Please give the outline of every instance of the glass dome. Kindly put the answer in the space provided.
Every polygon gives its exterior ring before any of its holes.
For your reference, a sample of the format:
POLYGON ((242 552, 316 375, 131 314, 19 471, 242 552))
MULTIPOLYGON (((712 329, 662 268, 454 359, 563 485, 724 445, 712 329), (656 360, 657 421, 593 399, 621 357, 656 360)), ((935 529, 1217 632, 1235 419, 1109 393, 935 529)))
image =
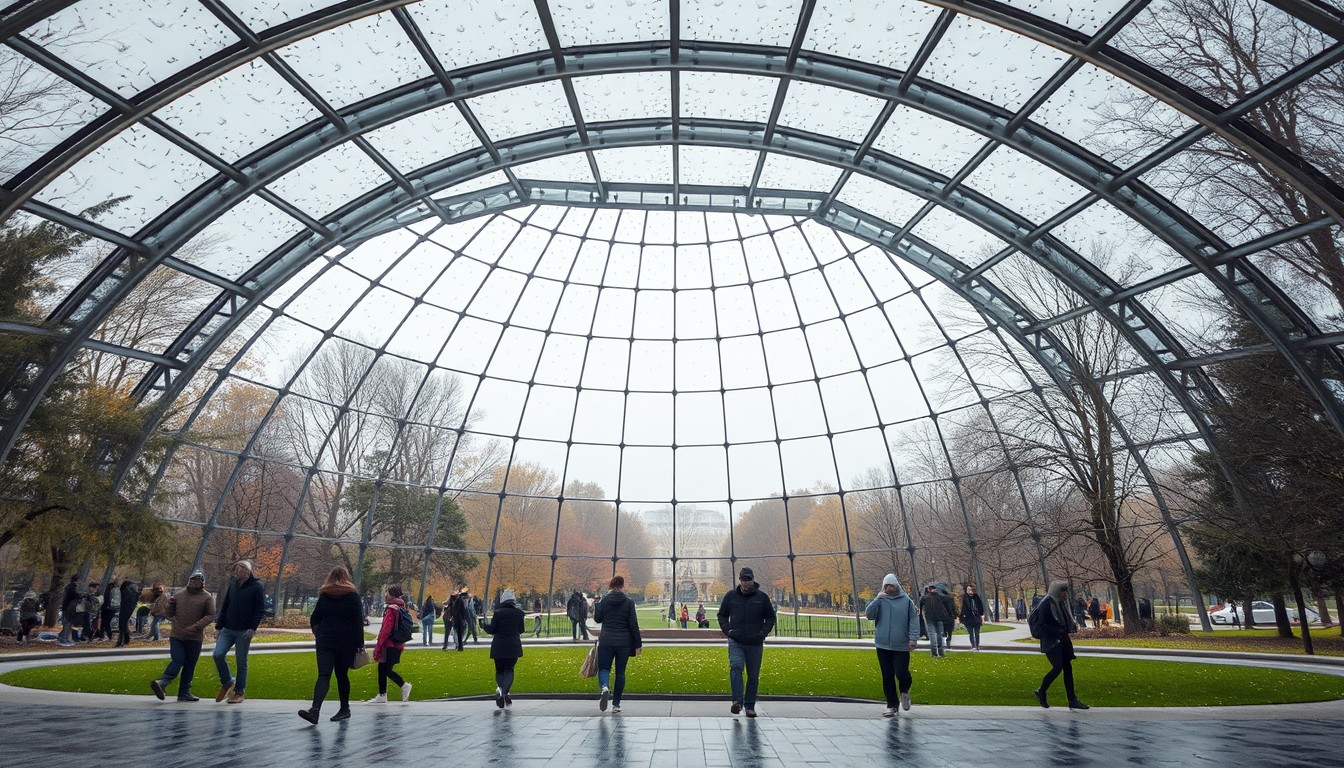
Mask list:
POLYGON ((423 586, 440 580, 544 594, 596 586, 616 571, 660 594, 714 596, 746 562, 778 596, 854 596, 892 570, 915 581, 1006 582, 1045 575, 1045 553, 1068 550, 1069 477, 1038 460, 1088 450, 1063 407, 1080 381, 1095 382, 1126 492, 1142 500, 1124 523, 1131 541, 1181 540, 1159 479, 1211 440, 1207 405, 1221 397, 1210 367, 1268 349, 1284 358, 1337 429, 1344 427, 1340 107, 1343 20, 1337 5, 1302 0, 864 3, 855 0, 374 2, 195 0, 118 4, 86 2, 18 3, 0 12, 0 76, 6 77, 0 217, 11 229, 44 223, 82 239, 78 253, 45 267, 37 315, 0 318, 0 333, 57 338, 48 359, 12 361, 0 452, 19 444, 26 422, 63 372, 92 360, 154 413, 136 450, 103 459, 120 484, 179 524, 199 566, 247 555, 269 562, 272 587, 316 578, 321 564, 341 560, 423 586), (184 439, 140 488, 126 472, 148 440, 164 432, 184 439), (1227 32, 1216 55, 1201 55, 1180 20, 1217 18, 1227 32), (1255 343, 1225 334, 1219 305, 1254 329, 1255 343), (152 329, 123 321, 139 305, 159 308, 152 329))

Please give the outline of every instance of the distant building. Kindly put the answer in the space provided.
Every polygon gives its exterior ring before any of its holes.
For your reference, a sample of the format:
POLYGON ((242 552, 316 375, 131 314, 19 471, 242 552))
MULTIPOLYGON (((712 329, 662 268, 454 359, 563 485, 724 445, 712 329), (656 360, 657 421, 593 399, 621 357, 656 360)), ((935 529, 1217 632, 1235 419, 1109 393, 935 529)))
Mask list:
POLYGON ((724 511, 679 504, 675 511, 669 506, 643 511, 642 519, 652 545, 651 579, 662 584, 664 593, 679 601, 707 600, 717 598, 716 592, 724 588, 728 566, 729 521, 724 511), (672 561, 674 540, 677 558, 675 575, 672 561))

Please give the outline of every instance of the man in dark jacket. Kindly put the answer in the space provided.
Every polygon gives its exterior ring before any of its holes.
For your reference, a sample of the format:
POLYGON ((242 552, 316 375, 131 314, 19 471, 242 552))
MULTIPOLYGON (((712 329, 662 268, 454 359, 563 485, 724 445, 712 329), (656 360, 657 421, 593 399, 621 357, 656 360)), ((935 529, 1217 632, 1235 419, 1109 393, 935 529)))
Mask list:
POLYGON ((265 597, 263 584, 253 575, 251 561, 241 560, 232 566, 232 579, 218 608, 215 624, 218 633, 213 655, 222 685, 216 697, 216 703, 227 698, 229 704, 244 702, 247 679, 247 656, 251 641, 265 613, 265 597), (237 678, 232 677, 227 660, 229 648, 236 648, 237 678))
POLYGON ((946 629, 947 623, 953 620, 953 614, 947 609, 947 603, 939 593, 935 584, 928 584, 925 588, 925 592, 919 602, 920 613, 925 622, 925 626, 929 639, 930 652, 933 657, 941 657, 945 655, 944 648, 946 629))
POLYGON ((59 635, 59 645, 64 646, 73 646, 72 631, 75 626, 74 620, 77 604, 81 598, 78 587, 78 574, 72 574, 69 581, 64 589, 61 603, 62 621, 62 628, 59 635))
POLYGON ((118 616, 119 626, 117 647, 130 645, 131 621, 139 601, 140 593, 140 586, 129 579, 124 579, 120 585, 120 600, 118 616))
POLYGON ((754 718, 760 668, 762 660, 764 639, 773 630, 776 620, 776 612, 768 596, 760 591, 751 568, 745 566, 739 574, 739 585, 723 597, 717 616, 719 627, 728 639, 728 650, 732 696, 731 712, 736 715, 744 708, 747 717, 754 718), (746 685, 744 691, 742 678, 745 669, 746 685))
POLYGON ((1047 595, 1036 609, 1042 612, 1042 626, 1039 634, 1040 652, 1044 653, 1051 664, 1051 669, 1044 677, 1039 688, 1033 692, 1042 708, 1048 708, 1047 691, 1051 684, 1062 672, 1070 709, 1085 710, 1091 708, 1076 698, 1071 662, 1075 657, 1070 634, 1079 630, 1068 609, 1067 582, 1055 581, 1050 584, 1047 595))
POLYGON ((587 601, 579 591, 574 590, 566 605, 566 614, 572 625, 572 640, 577 642, 581 632, 584 642, 590 640, 586 624, 588 610, 587 601))

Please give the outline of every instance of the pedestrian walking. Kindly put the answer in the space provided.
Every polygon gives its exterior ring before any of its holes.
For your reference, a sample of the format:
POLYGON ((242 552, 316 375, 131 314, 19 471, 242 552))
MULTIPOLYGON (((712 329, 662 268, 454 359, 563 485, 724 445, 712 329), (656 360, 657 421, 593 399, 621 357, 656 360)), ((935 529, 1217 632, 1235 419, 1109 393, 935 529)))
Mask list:
POLYGON ((914 602, 902 588, 895 574, 887 574, 883 580, 881 592, 865 608, 865 616, 874 622, 874 638, 887 708, 883 714, 884 718, 896 715, 898 705, 908 712, 911 705, 909 692, 912 686, 912 677, 909 670, 910 653, 918 646, 919 633, 917 613, 914 602))
POLYGON ((566 616, 571 621, 572 641, 578 642, 581 633, 584 642, 590 640, 586 624, 588 608, 586 599, 580 591, 574 590, 566 604, 566 616))
POLYGON ((463 606, 463 612, 465 619, 465 632, 463 636, 463 642, 465 645, 465 637, 469 635, 471 637, 473 644, 479 643, 476 626, 478 619, 477 601, 471 594, 468 587, 463 587, 460 592, 460 596, 463 606))
POLYGON ((718 610, 717 619, 720 629, 727 638, 732 698, 731 713, 736 714, 744 710, 747 717, 754 718, 763 653, 763 642, 775 626, 776 614, 773 604, 754 580, 752 568, 745 567, 740 570, 738 586, 726 593, 718 610), (742 682, 745 671, 745 688, 742 682))
POLYGON ((151 590, 149 611, 151 617, 148 635, 148 639, 156 642, 161 640, 160 625, 167 615, 167 607, 169 598, 161 582, 155 582, 151 590))
POLYGON ((482 629, 493 636, 490 649, 490 656, 495 666, 496 692, 495 701, 498 708, 503 709, 512 705, 511 693, 517 660, 523 656, 521 635, 525 628, 525 614, 518 605, 513 590, 506 589, 501 592, 493 617, 482 624, 482 629))
POLYGON ((945 584, 937 583, 937 595, 943 603, 947 618, 943 623, 943 637, 945 645, 944 651, 950 650, 958 614, 955 602, 945 584))
POLYGON ((708 628, 709 624, 703 602, 698 607, 695 617, 697 623, 697 627, 701 629, 708 628))
POLYGON ((1040 687, 1033 692, 1042 708, 1049 708, 1047 693, 1049 686, 1062 672, 1069 709, 1084 710, 1091 708, 1077 698, 1074 683, 1072 660, 1076 658, 1070 635, 1078 630, 1068 609, 1067 582, 1055 581, 1050 584, 1046 597, 1036 609, 1041 612, 1038 620, 1031 622, 1034 627, 1039 625, 1039 630, 1034 632, 1040 643, 1040 652, 1045 654, 1051 665, 1050 671, 1043 677, 1040 687))
POLYGON ((124 579, 120 585, 120 601, 118 617, 119 624, 118 629, 118 639, 115 647, 122 647, 130 645, 132 619, 134 615, 141 592, 139 585, 129 579, 124 579))
POLYGON ((456 650, 460 652, 463 648, 468 617, 466 588, 462 587, 449 601, 449 608, 452 630, 452 637, 456 650))
POLYGON ((934 584, 928 584, 919 602, 920 613, 924 621, 926 631, 928 636, 931 655, 936 658, 942 657, 946 654, 944 649, 946 624, 953 617, 948 610, 947 605, 934 584))
POLYGON ((690 618, 688 609, 685 603, 682 602, 679 615, 680 627, 682 629, 686 629, 690 618))
POLYGON ((609 582, 609 591, 594 607, 594 621, 602 626, 598 641, 597 677, 600 688, 599 711, 606 711, 610 701, 613 714, 621 713, 622 696, 626 683, 626 669, 629 657, 642 654, 642 641, 634 602, 623 591, 626 582, 621 575, 616 575, 609 582), (615 680, 610 679, 613 663, 615 668, 615 680))
POLYGON ((216 696, 216 702, 227 700, 231 704, 242 703, 245 699, 250 644, 265 613, 264 585, 253 575, 252 562, 240 559, 231 569, 232 578, 219 605, 215 623, 217 637, 212 656, 220 679, 220 688, 216 696), (232 647, 235 651, 237 674, 236 678, 231 674, 227 659, 228 652, 232 647))
POLYGON ((402 612, 407 611, 400 585, 390 584, 384 587, 383 598, 385 607, 381 626, 374 650, 373 659, 377 664, 378 678, 378 694, 368 703, 387 703, 388 680, 396 684, 400 689, 402 702, 409 701, 412 685, 404 680, 394 668, 399 663, 406 640, 411 636, 410 630, 400 637, 395 633, 401 621, 402 612))
POLYGON ((315 649, 318 674, 315 684, 311 707, 297 711, 301 718, 314 725, 318 723, 321 708, 328 692, 332 675, 336 677, 340 707, 330 720, 334 722, 349 719, 351 715, 349 674, 356 652, 364 646, 364 613, 362 601, 347 569, 340 565, 331 570, 320 590, 316 605, 310 617, 310 626, 315 639, 315 649))
POLYGON ((425 600, 421 607, 420 619, 421 623, 422 641, 422 645, 433 645, 433 632, 435 624, 439 616, 440 610, 432 595, 427 595, 425 600))
POLYGON ((967 584, 965 588, 960 613, 960 621, 967 631, 968 637, 972 650, 979 650, 981 628, 985 619, 985 613, 983 600, 976 592, 974 585, 967 584))
POLYGON ((181 674, 176 697, 178 702, 194 702, 200 699, 191 693, 194 674, 202 649, 205 629, 216 619, 216 605, 214 596, 205 589, 204 573, 198 570, 192 573, 184 590, 176 591, 167 598, 165 613, 171 624, 169 636, 170 662, 159 677, 149 684, 157 699, 164 700, 167 686, 181 674))
POLYGON ((1088 610, 1088 615, 1092 620, 1094 628, 1100 628, 1104 613, 1099 599, 1095 595, 1091 601, 1088 610))

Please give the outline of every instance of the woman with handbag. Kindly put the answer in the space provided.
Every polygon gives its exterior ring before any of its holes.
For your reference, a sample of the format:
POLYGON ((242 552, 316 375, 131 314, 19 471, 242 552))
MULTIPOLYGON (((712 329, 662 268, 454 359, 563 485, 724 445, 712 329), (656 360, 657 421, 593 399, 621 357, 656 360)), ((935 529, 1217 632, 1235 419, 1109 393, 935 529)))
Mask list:
POLYGON ((489 654, 495 665, 496 692, 495 701, 498 708, 502 709, 512 704, 510 692, 514 679, 514 670, 517 660, 524 655, 520 636, 525 629, 525 614, 517 604, 515 594, 512 590, 504 589, 501 594, 493 616, 488 620, 482 619, 482 629, 493 636, 489 654))
POLYGON ((350 718, 350 683, 348 674, 353 665, 356 653, 363 650, 364 642, 364 616, 363 603, 345 567, 338 566, 332 569, 320 590, 318 600, 309 621, 315 639, 318 678, 315 683, 312 707, 298 711, 300 717, 314 725, 318 722, 320 709, 329 689, 331 675, 335 673, 340 701, 340 709, 330 720, 342 721, 350 718))
POLYGON ((597 675, 600 686, 599 711, 606 711, 610 701, 613 713, 621 713, 621 698, 626 682, 626 666, 631 655, 641 655, 642 643, 634 602, 623 591, 626 582, 622 576, 616 575, 609 581, 609 591, 595 607, 593 620, 601 626, 598 642, 597 675), (614 688, 609 687, 613 661, 615 666, 614 688))

